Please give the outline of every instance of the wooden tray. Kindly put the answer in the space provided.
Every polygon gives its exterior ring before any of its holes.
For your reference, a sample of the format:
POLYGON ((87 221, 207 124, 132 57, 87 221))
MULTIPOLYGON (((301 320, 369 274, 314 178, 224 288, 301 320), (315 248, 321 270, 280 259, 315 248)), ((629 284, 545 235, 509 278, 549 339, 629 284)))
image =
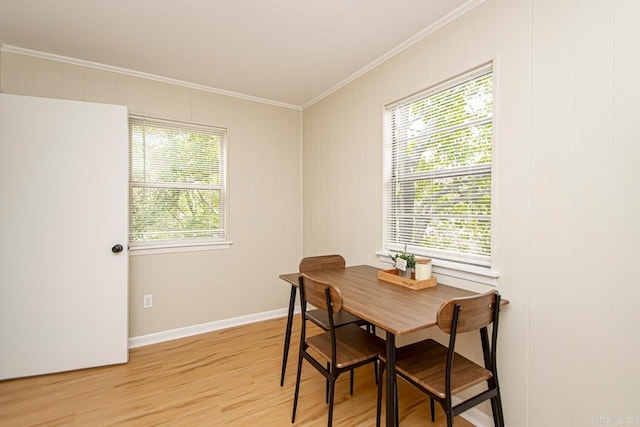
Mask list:
POLYGON ((416 290, 434 287, 437 285, 437 281, 435 277, 431 277, 430 279, 418 281, 414 279, 415 276, 412 272, 412 278, 407 278, 399 276, 397 269, 393 269, 389 270, 382 270, 378 271, 378 279, 391 283, 403 286, 412 289, 416 290))

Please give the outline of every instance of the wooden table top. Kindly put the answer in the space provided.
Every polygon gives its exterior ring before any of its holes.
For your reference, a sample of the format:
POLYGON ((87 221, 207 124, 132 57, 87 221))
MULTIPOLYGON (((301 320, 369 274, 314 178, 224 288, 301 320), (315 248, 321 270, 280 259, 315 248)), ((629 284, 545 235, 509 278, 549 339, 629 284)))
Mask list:
MULTIPOLYGON (((468 296, 476 293, 455 287, 439 284, 435 287, 418 290, 414 290, 377 279, 378 268, 364 265, 348 267, 344 269, 326 269, 310 271, 305 274, 319 280, 331 283, 339 288, 343 295, 343 309, 397 336, 407 334, 434 326, 436 322, 437 311, 443 302, 453 298, 468 296)), ((297 287, 299 273, 279 275, 279 277, 297 287)))

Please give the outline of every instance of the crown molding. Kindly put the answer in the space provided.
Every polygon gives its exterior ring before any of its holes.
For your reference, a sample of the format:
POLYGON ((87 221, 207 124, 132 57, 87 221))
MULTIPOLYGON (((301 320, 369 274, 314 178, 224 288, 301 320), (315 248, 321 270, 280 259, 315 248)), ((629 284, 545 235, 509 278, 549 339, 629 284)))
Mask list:
POLYGON ((188 88, 217 94, 259 103, 300 111, 302 110, 301 106, 286 103, 239 93, 166 77, 109 65, 60 55, 43 52, 4 44, 0 48, 1 52, 13 53, 80 66, 132 76, 180 86, 188 88))
POLYGON ((389 59, 410 47, 467 12, 486 0, 470 0, 460 6, 431 25, 422 30, 410 38, 370 63, 345 79, 333 86, 314 98, 302 105, 302 111, 316 103, 347 85, 383 63, 389 59))
POLYGON ((269 105, 301 111, 309 107, 332 94, 396 55, 405 50, 485 1, 486 0, 469 0, 448 14, 381 56, 346 78, 300 106, 221 89, 157 75, 99 63, 8 45, 0 45, 0 52, 13 53, 87 67, 137 77, 171 84, 198 90, 269 105))

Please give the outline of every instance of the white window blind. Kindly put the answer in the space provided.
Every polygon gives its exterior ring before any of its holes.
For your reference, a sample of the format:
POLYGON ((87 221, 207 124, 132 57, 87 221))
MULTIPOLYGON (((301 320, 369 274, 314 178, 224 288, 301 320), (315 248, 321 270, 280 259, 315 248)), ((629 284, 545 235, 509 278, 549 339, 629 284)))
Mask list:
POLYGON ((415 254, 478 265, 489 266, 491 253, 491 196, 493 88, 492 69, 489 65, 387 107, 385 116, 384 185, 384 249, 394 251, 406 250, 415 254))
POLYGON ((188 243, 219 242, 226 240, 225 199, 225 153, 227 133, 226 129, 135 116, 129 116, 130 152, 130 202, 129 241, 132 246, 149 246, 173 243, 188 243))

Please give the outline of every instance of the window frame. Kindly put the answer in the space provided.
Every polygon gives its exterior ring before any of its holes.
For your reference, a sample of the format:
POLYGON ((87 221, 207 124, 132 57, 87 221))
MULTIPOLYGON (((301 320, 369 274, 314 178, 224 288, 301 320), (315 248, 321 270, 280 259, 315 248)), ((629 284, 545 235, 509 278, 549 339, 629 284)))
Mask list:
POLYGON ((229 220, 228 171, 227 167, 229 144, 229 132, 227 128, 205 124, 132 113, 128 116, 129 126, 128 137, 129 159, 128 196, 130 205, 128 222, 129 226, 129 255, 141 255, 209 250, 228 249, 232 244, 229 235, 229 220), (145 188, 145 181, 140 181, 137 186, 133 180, 132 141, 132 121, 140 123, 145 121, 159 128, 170 129, 184 128, 189 130, 203 132, 220 137, 220 152, 219 157, 221 180, 221 184, 209 184, 205 185, 182 183, 155 183, 149 187, 156 188, 179 189, 191 188, 196 189, 208 189, 220 191, 220 202, 223 211, 221 219, 223 225, 220 229, 223 233, 223 238, 185 238, 135 241, 131 241, 132 214, 133 210, 132 188, 145 188))
POLYGON ((489 254, 486 258, 463 255, 459 256, 423 246, 411 245, 406 245, 406 251, 419 256, 424 256, 432 258, 434 267, 434 273, 440 273, 450 276, 487 284, 495 285, 500 273, 492 269, 493 256, 495 255, 495 223, 494 219, 496 210, 495 195, 496 128, 496 73, 492 62, 488 62, 475 68, 460 74, 412 95, 385 105, 383 109, 383 177, 382 250, 375 251, 381 261, 392 263, 391 256, 405 250, 404 243, 389 242, 388 226, 390 228, 391 206, 394 202, 392 192, 389 182, 392 178, 393 144, 392 111, 399 106, 405 106, 479 77, 491 73, 492 83, 491 144, 491 160, 489 172, 491 181, 490 188, 490 209, 489 254))

